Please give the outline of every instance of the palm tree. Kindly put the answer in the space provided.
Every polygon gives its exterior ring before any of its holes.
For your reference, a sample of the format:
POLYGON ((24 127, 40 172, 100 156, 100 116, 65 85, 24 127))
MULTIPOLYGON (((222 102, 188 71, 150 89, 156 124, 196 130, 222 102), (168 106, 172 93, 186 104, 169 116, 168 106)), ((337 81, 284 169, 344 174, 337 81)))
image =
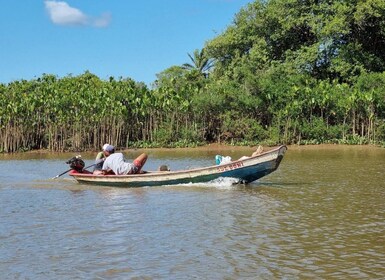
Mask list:
POLYGON ((192 55, 188 53, 188 55, 192 62, 192 64, 188 63, 183 64, 182 67, 184 69, 189 70, 191 71, 196 70, 201 74, 207 77, 210 70, 214 65, 213 64, 213 60, 208 58, 203 48, 200 52, 197 48, 195 51, 194 49, 193 55, 192 55))

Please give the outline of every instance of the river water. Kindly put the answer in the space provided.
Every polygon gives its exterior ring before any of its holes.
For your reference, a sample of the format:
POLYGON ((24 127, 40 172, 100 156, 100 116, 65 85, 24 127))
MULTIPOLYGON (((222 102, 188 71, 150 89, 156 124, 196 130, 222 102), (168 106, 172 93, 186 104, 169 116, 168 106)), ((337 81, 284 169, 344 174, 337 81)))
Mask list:
MULTIPOLYGON (((385 279, 385 149, 370 147, 344 146, 315 147, 290 147, 277 171, 250 185, 233 186, 227 181, 200 185, 192 184, 173 186, 129 189, 80 185, 66 174, 55 180, 50 179, 68 168, 64 162, 75 154, 35 153, 0 155, 0 279, 385 279)), ((149 171, 165 163, 172 169, 190 168, 213 165, 215 154, 229 155, 234 159, 253 151, 249 148, 229 148, 218 150, 212 149, 150 150, 146 167, 149 171)), ((87 165, 91 164, 94 154, 83 153, 87 165)), ((127 151, 126 156, 133 157, 140 151, 127 151)))

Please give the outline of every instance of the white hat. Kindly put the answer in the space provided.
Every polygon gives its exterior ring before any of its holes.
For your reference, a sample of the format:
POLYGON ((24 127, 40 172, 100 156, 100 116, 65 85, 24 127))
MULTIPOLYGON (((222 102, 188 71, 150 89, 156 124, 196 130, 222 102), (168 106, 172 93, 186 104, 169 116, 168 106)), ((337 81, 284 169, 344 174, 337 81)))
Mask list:
POLYGON ((115 147, 111 145, 109 145, 103 150, 111 154, 115 152, 115 147))
POLYGON ((102 150, 105 151, 108 146, 109 146, 111 145, 107 143, 103 145, 102 150))

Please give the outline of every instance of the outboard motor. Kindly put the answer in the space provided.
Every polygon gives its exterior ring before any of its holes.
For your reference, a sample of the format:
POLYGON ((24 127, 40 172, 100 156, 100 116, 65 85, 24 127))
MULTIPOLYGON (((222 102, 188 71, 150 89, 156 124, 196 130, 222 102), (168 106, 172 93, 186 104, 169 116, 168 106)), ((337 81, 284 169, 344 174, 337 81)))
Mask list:
POLYGON ((66 164, 69 164, 70 168, 80 173, 82 172, 85 166, 85 164, 83 160, 82 160, 80 155, 79 155, 77 156, 76 156, 67 161, 66 164))

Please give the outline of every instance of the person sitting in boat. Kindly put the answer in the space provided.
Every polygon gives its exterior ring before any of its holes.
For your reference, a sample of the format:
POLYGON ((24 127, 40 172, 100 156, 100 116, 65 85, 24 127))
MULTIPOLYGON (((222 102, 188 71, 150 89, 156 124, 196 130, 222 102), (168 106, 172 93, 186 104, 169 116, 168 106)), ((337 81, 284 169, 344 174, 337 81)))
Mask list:
POLYGON ((127 161, 122 153, 115 153, 115 147, 111 145, 107 145, 104 150, 104 154, 106 158, 104 161, 101 171, 103 175, 111 174, 120 175, 135 174, 140 173, 143 166, 148 158, 147 154, 143 153, 140 155, 131 163, 127 161))
MULTIPOLYGON (((232 160, 230 156, 225 156, 217 155, 216 154, 215 159, 217 165, 225 164, 231 162, 232 162, 232 160)), ((263 151, 263 147, 260 145, 259 145, 256 151, 252 153, 251 157, 254 157, 262 153, 263 151)), ((242 156, 242 157, 237 160, 244 160, 250 158, 250 156, 242 156)))
MULTIPOLYGON (((254 157, 258 155, 263 153, 264 150, 262 146, 260 145, 259 145, 256 151, 252 153, 251 157, 254 157)), ((242 160, 250 158, 250 156, 244 156, 240 158, 237 160, 242 160)))
POLYGON ((106 143, 106 144, 103 145, 102 150, 102 151, 98 153, 95 159, 95 164, 93 172, 93 174, 100 174, 103 172, 101 172, 103 164, 104 161, 106 157, 105 158, 104 152, 105 148, 111 144, 106 143))

